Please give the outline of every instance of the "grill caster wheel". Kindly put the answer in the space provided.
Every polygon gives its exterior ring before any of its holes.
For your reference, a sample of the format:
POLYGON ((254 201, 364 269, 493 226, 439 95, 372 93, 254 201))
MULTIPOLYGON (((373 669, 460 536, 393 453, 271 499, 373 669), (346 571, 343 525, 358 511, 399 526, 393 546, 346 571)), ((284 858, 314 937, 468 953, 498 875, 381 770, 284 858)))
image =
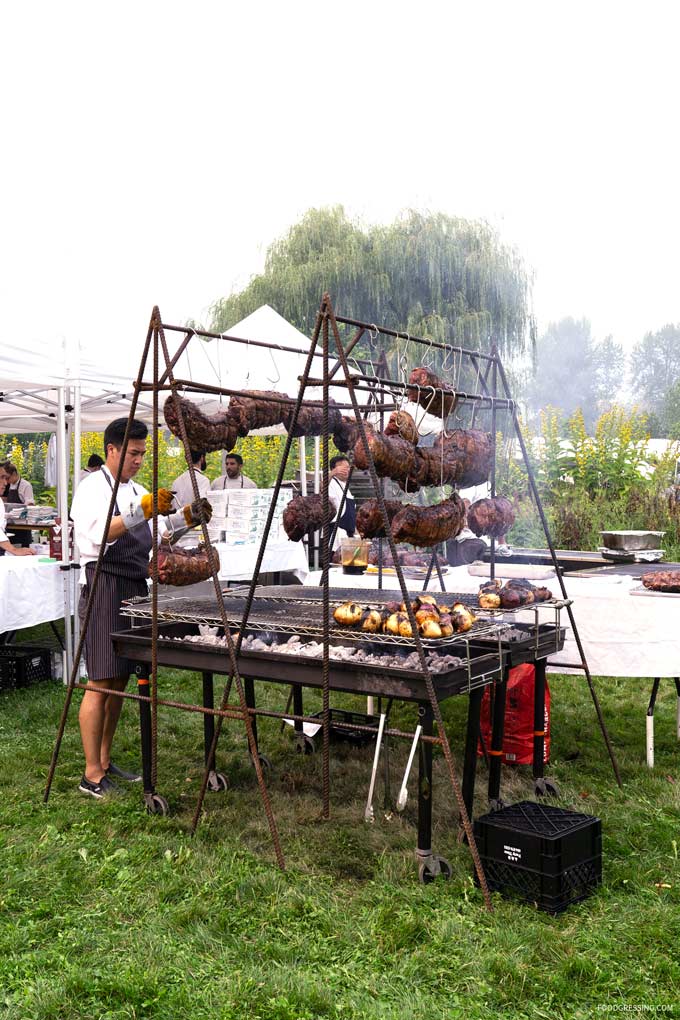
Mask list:
POLYGON ((316 745, 314 740, 306 734, 303 734, 297 737, 296 748, 297 752, 301 754, 310 755, 316 753, 316 745))
POLYGON ((537 778, 534 783, 534 788, 536 796, 559 796, 559 791, 555 782, 548 778, 537 778))
POLYGON ((429 884, 435 881, 436 878, 442 878, 448 880, 451 878, 452 870, 450 863, 444 858, 437 855, 433 855, 420 862, 418 872, 420 884, 429 884))
POLYGON ((160 795, 155 793, 153 794, 145 794, 144 798, 147 814, 167 816, 169 813, 169 805, 166 799, 160 795))
POLYGON ((217 793, 226 791, 228 788, 228 778, 223 774, 216 771, 211 771, 209 775, 207 787, 208 791, 217 793))
POLYGON ((506 805, 504 801, 500 798, 489 800, 488 806, 489 808, 489 812, 494 812, 502 810, 506 805))
MULTIPOLYGON (((263 771, 268 771, 272 770, 272 764, 270 760, 267 756, 262 753, 258 752, 258 757, 261 767, 263 771)), ((254 765, 254 760, 251 754, 250 759, 252 764, 254 765)))

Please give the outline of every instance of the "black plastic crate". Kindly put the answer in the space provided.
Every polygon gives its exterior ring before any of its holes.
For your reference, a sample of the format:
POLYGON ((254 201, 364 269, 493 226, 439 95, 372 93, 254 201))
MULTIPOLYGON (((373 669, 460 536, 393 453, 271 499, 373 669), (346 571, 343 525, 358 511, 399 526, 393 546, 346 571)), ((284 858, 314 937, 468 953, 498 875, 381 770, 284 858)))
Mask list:
POLYGON ((474 823, 475 837, 489 887, 493 891, 516 894, 548 912, 558 913, 589 895, 601 883, 602 871, 601 838, 601 821, 596 817, 553 806, 524 801, 480 817, 474 823))
MULTIPOLYGON (((360 746, 370 743, 376 739, 379 723, 379 717, 364 714, 342 709, 330 708, 330 723, 329 734, 331 739, 343 742, 348 742, 360 746), (358 729, 348 728, 351 726, 367 726, 374 727, 373 733, 358 729), (341 726, 335 725, 338 723, 349 724, 341 726)), ((317 719, 322 722, 323 712, 319 712, 310 717, 317 719)), ((318 737, 322 736, 320 730, 318 737)))
POLYGON ((24 645, 0 645, 0 690, 12 689, 16 687, 25 687, 37 682, 52 680, 51 655, 50 649, 24 645))

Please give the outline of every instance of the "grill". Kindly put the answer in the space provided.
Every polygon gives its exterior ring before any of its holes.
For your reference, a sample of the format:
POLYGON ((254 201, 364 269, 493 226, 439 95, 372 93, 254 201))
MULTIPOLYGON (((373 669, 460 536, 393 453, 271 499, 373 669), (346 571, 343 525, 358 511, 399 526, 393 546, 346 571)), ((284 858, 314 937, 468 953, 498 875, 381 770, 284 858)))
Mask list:
MULTIPOLYGON (((277 635, 323 638, 322 595, 320 589, 309 589, 310 594, 298 599, 284 593, 300 590, 298 585, 280 589, 258 589, 247 622, 247 630, 277 635), (279 590, 279 595, 269 594, 279 590), (290 613, 293 605, 296 612, 290 613)), ((215 598, 195 598, 176 596, 162 596, 158 601, 158 621, 221 626, 222 618, 215 598)), ((446 650, 476 638, 497 636, 504 631, 508 625, 491 618, 478 618, 469 631, 445 638, 421 639, 426 650, 446 650)), ((414 639, 390 634, 370 634, 337 625, 330 613, 330 638, 333 643, 359 642, 415 649, 414 639)), ((351 589, 338 589, 333 591, 332 606, 353 598, 362 603, 380 605, 392 600, 384 593, 376 593, 360 590, 361 597, 351 589), (373 598, 374 594, 382 595, 379 599, 373 598)), ((230 589, 224 601, 227 618, 236 626, 240 626, 247 589, 230 589)), ((152 616, 152 603, 150 597, 142 597, 124 602, 124 614, 134 619, 150 620, 152 616)))

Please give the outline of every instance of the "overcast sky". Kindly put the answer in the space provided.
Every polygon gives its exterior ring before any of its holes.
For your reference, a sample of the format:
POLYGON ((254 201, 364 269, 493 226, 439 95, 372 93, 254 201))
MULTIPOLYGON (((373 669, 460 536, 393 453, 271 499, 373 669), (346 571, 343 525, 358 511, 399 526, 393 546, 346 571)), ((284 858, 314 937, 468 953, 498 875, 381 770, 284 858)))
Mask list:
POLYGON ((487 219, 518 247, 534 275, 534 302, 540 328, 563 315, 590 317, 596 339, 610 333, 627 347, 667 322, 680 320, 678 169, 678 22, 675 3, 577 2, 400 2, 282 3, 120 2, 108 4, 59 2, 2 5, 0 47, 3 206, 0 252, 0 316, 6 337, 99 337, 104 344, 133 329, 143 336, 152 304, 159 303, 166 321, 206 320, 208 307, 261 269, 266 247, 312 206, 340 203, 367 222, 392 220, 405 207, 487 219))

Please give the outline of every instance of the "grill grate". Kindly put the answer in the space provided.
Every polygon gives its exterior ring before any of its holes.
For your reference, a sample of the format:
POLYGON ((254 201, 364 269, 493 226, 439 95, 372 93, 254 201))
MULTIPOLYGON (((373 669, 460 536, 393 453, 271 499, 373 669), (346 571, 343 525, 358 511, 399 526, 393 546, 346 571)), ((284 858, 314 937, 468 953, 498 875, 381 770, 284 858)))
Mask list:
MULTIPOLYGON (((291 613, 291 599, 259 596, 254 602, 247 622, 247 628, 266 632, 271 630, 281 634, 323 637, 322 603, 318 598, 295 602, 295 614, 291 613)), ((158 599, 158 620, 163 621, 220 626, 222 621, 217 601, 211 598, 194 598, 178 596, 164 596, 158 599)), ((430 649, 447 647, 480 637, 502 634, 508 625, 491 619, 478 619, 470 630, 447 638, 421 639, 425 647, 430 649)), ((336 625, 331 613, 330 634, 332 641, 369 641, 381 644, 414 648, 414 639, 388 634, 371 634, 336 625)), ((152 618, 152 603, 149 597, 140 597, 124 602, 124 614, 130 618, 148 620, 152 618)), ((231 624, 240 625, 244 604, 242 595, 234 596, 234 589, 229 589, 229 596, 224 599, 226 613, 231 624)), ((345 600, 334 597, 333 603, 345 600)), ((373 604, 381 604, 372 598, 373 604)))

